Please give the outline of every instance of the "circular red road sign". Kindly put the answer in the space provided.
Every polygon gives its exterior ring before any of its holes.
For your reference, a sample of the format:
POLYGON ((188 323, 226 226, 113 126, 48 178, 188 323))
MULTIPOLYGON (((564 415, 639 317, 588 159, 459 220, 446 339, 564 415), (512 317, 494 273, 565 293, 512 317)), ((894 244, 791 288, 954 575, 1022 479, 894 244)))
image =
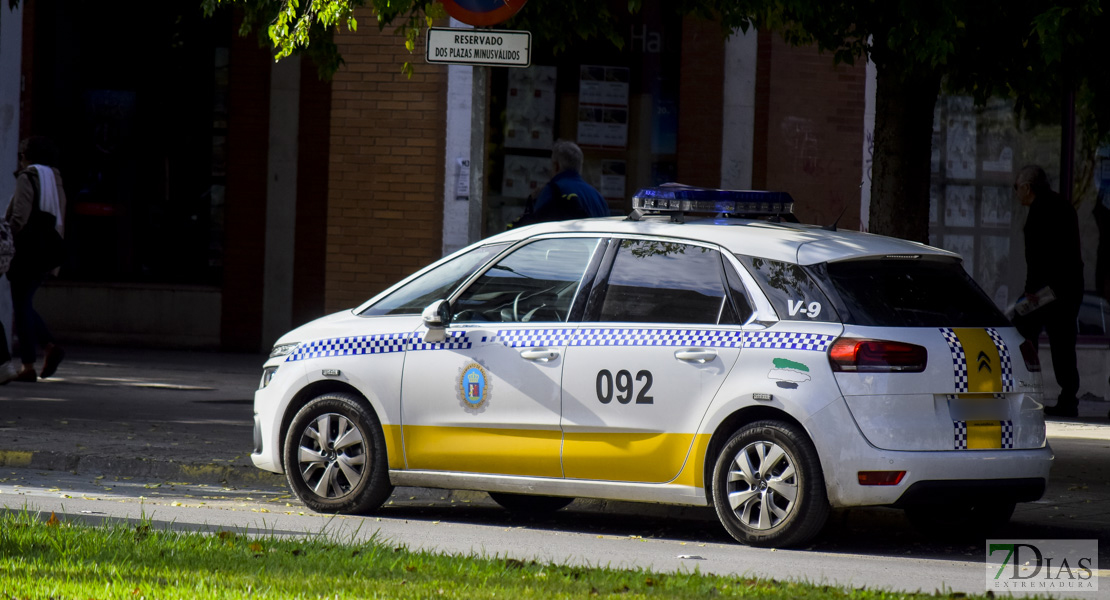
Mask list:
POLYGON ((523 7, 527 0, 442 0, 443 5, 450 16, 461 22, 471 25, 481 27, 494 25, 502 22, 512 17, 523 7))

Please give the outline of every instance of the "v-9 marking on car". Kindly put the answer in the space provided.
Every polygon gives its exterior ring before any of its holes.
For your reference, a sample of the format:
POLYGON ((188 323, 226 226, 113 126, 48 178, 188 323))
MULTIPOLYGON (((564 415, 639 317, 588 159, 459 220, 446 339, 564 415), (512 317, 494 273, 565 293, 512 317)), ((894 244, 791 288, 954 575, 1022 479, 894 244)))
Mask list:
POLYGON ((284 474, 296 495, 313 511, 363 514, 377 509, 397 485, 483 490, 510 511, 556 511, 578 497, 713 506, 726 530, 740 543, 774 547, 801 545, 817 535, 832 507, 899 506, 919 525, 967 528, 1004 524, 1016 505, 1042 496, 1051 467, 1035 353, 967 274, 955 253, 901 240, 796 223, 789 194, 667 186, 639 191, 631 216, 537 224, 496 235, 435 262, 356 308, 320 318, 281 336, 267 360, 255 399, 254 464, 284 474))

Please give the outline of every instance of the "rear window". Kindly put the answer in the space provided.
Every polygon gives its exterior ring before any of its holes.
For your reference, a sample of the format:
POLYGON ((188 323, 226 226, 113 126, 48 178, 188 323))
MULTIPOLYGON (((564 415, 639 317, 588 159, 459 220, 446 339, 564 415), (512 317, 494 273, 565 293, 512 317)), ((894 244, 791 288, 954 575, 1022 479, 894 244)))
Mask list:
POLYGON ((973 327, 1008 326, 1009 322, 989 298, 970 277, 958 262, 948 260, 868 259, 830 263, 811 268, 830 282, 838 298, 838 308, 844 323, 866 326, 899 327, 973 327))

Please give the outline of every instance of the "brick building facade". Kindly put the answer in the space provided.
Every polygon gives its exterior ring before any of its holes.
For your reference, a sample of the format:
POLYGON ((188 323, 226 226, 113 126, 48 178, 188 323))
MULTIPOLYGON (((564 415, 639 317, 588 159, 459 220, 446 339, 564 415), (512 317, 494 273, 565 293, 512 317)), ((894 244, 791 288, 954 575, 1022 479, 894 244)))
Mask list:
MULTIPOLYGON (((328 312, 352 307, 418 269, 439 258, 442 226, 441 193, 444 177, 444 154, 443 135, 446 105, 446 69, 417 60, 389 29, 382 33, 371 27, 368 32, 338 36, 337 41, 346 64, 332 80, 332 92, 328 175, 325 304, 328 312), (401 64, 411 60, 415 71, 411 78, 401 74, 401 64)), ((359 14, 362 22, 373 22, 370 14, 359 14)))

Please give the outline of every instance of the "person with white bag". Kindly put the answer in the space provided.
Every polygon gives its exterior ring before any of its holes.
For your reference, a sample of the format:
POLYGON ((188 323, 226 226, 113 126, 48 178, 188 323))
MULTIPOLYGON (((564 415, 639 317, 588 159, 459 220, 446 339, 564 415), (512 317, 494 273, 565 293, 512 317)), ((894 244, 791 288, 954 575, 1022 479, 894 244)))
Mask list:
POLYGON ((11 284, 15 333, 19 340, 19 351, 22 367, 13 381, 31 382, 53 375, 66 353, 58 346, 42 318, 34 309, 33 298, 36 291, 47 278, 56 273, 64 257, 64 223, 66 200, 60 172, 56 167, 57 151, 52 141, 44 137, 30 137, 20 142, 16 189, 5 216, 14 237, 16 252, 7 275, 11 284), (43 368, 38 374, 34 369, 39 345, 44 349, 43 368))

